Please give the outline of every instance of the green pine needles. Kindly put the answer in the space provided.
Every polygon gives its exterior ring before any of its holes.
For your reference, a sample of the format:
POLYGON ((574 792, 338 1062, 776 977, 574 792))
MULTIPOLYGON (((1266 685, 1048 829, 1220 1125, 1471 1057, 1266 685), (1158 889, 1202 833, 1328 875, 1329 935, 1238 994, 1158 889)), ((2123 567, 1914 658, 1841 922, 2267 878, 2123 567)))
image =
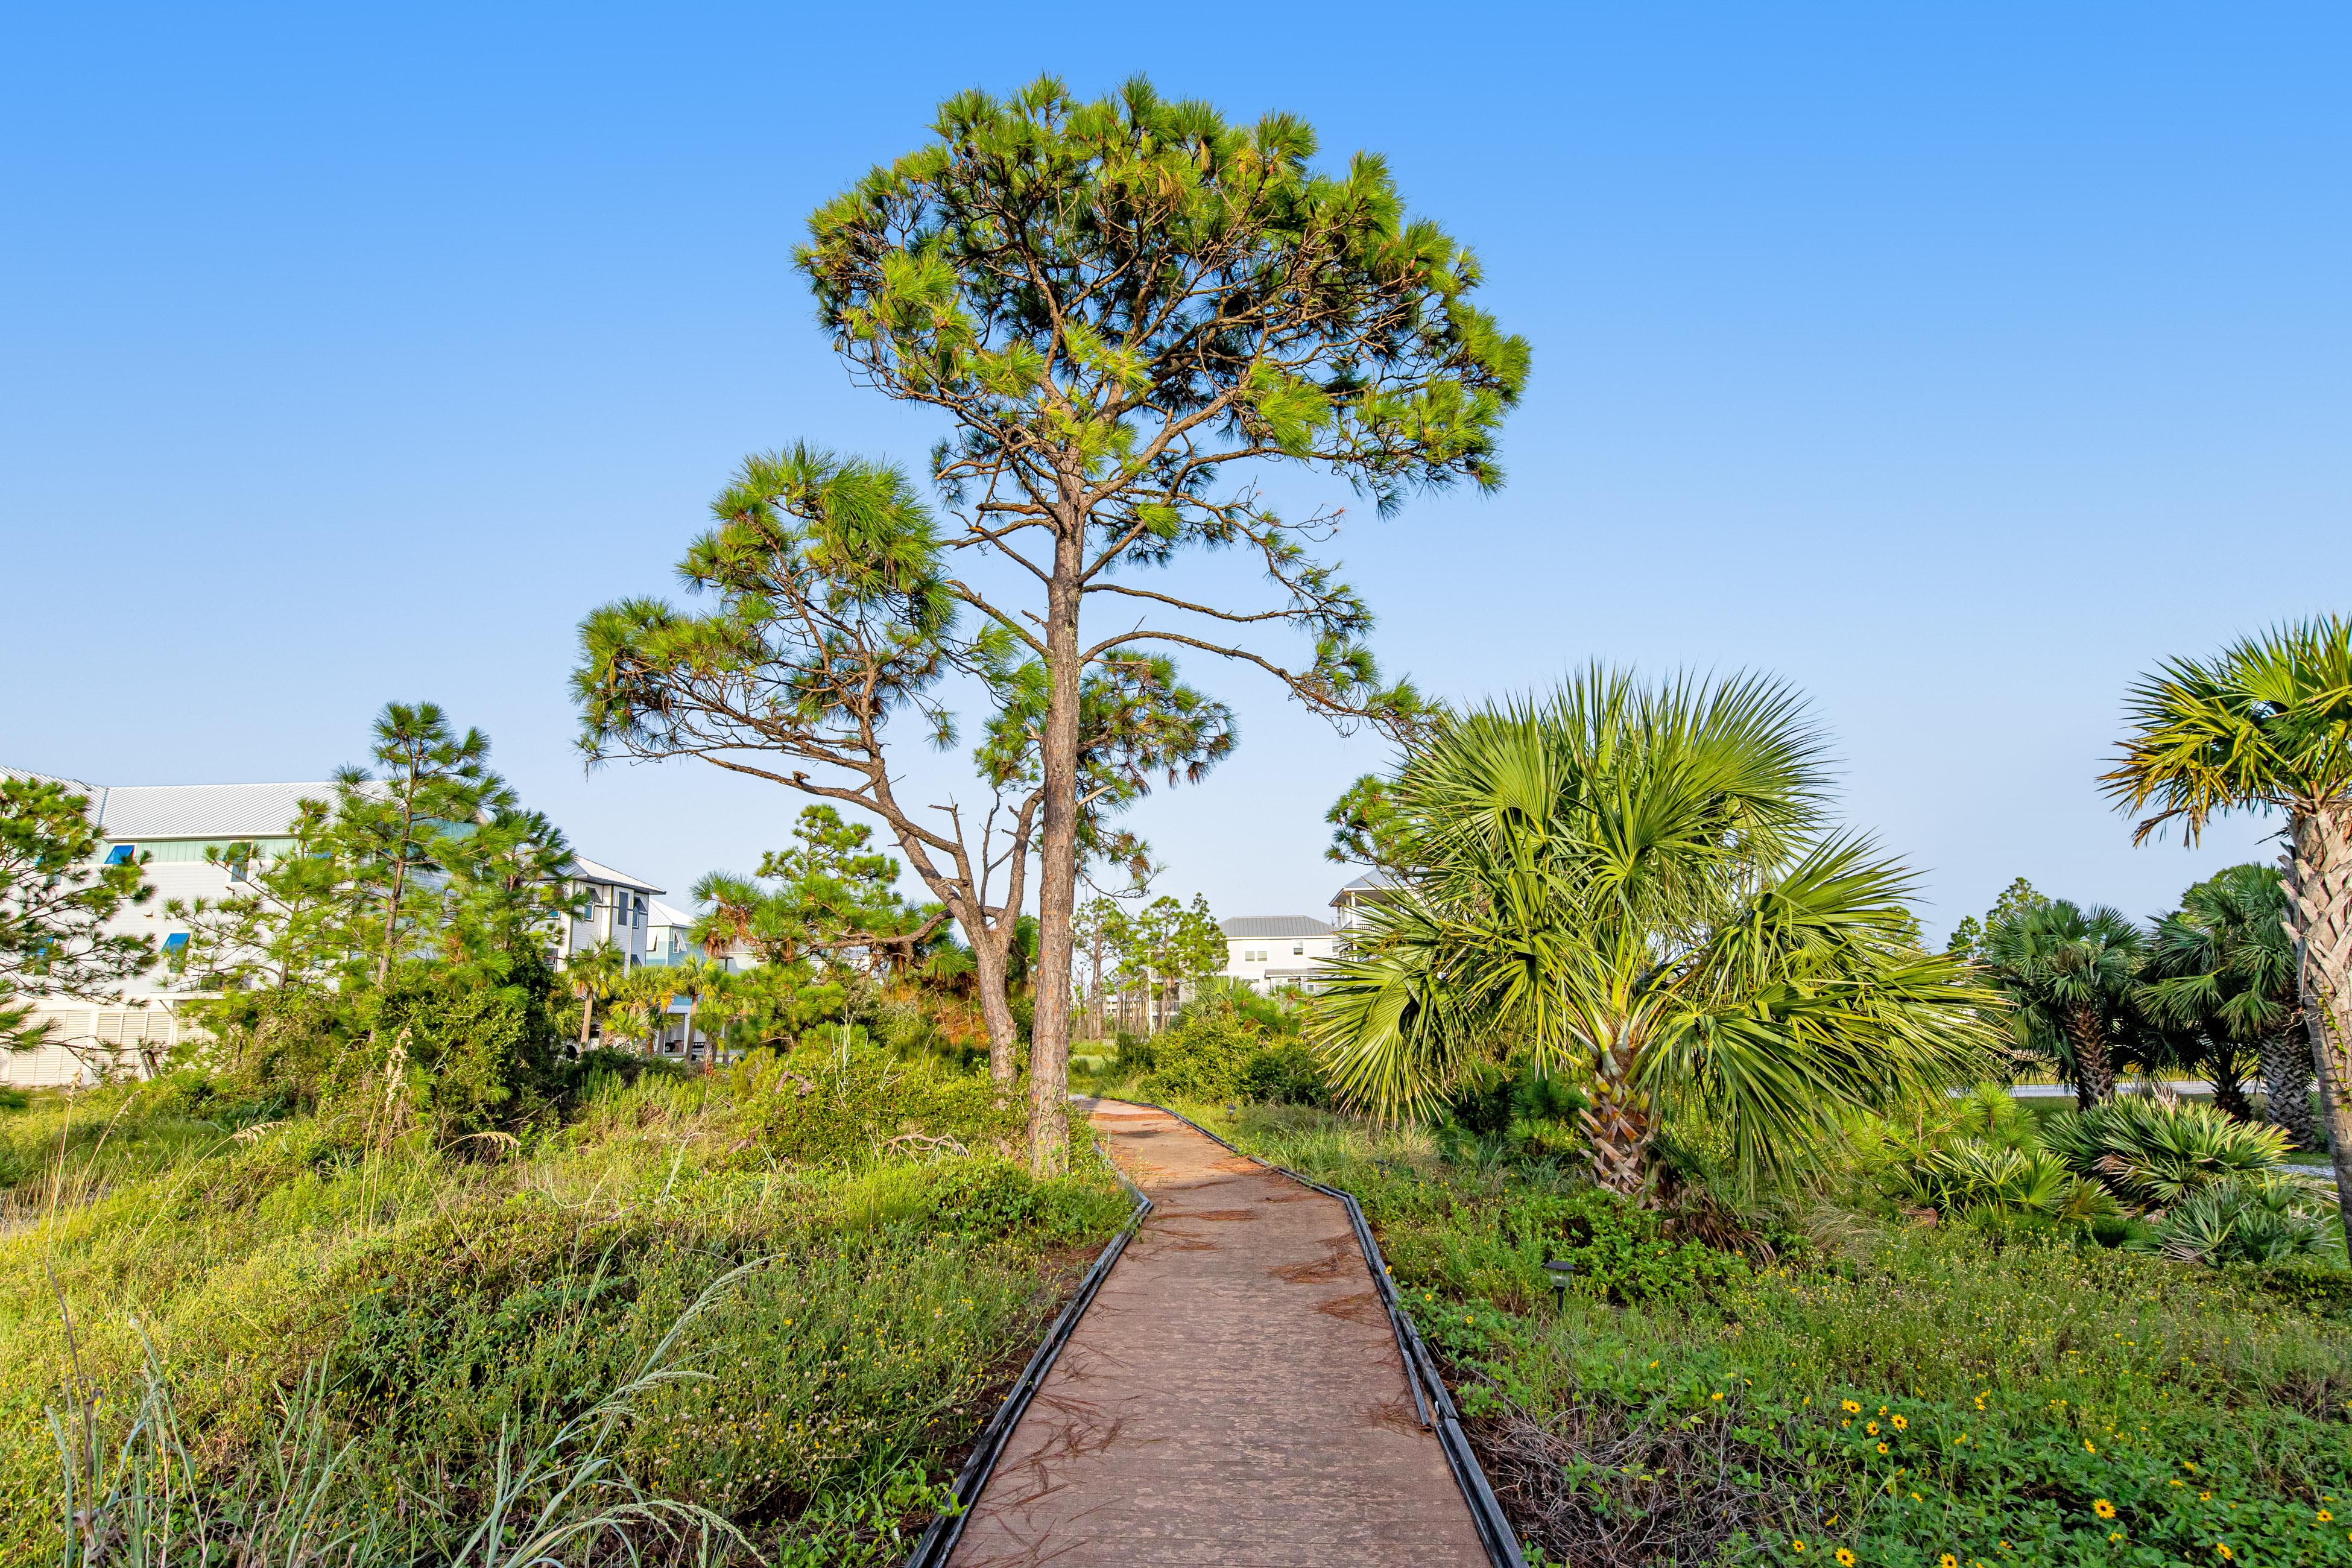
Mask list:
POLYGON ((576 689, 591 756, 697 756, 873 813, 970 942, 996 1072, 1010 1082, 1017 1041, 1004 980, 1033 858, 1039 938, 1028 1055, 1033 1163, 1043 1173, 1064 1161, 1074 921, 1081 865, 1145 866, 1147 847, 1110 821, 1154 783, 1195 782, 1234 744, 1233 714, 1186 684, 1175 659, 1187 652, 1248 664, 1334 722, 1410 731, 1427 716, 1411 684, 1383 679, 1369 647, 1371 609, 1318 547, 1340 521, 1336 508, 1285 518, 1261 488, 1269 464, 1340 479, 1387 514, 1420 489, 1500 485, 1499 426, 1525 386, 1529 351, 1474 302, 1480 266, 1434 223, 1410 216, 1383 160, 1360 153, 1338 172, 1318 170, 1313 132, 1285 114, 1232 124, 1204 102, 1164 99, 1140 78, 1092 102, 1046 77, 1006 99, 966 92, 942 104, 928 144, 872 171, 815 213, 797 258, 826 329, 859 385, 946 416, 928 472, 936 511, 897 470, 798 449, 751 461, 716 506, 722 526, 690 552, 682 574, 718 604, 698 616, 652 600, 622 601, 587 618, 576 689), (958 734, 950 675, 976 682, 986 704, 973 761, 991 798, 965 811, 901 804, 886 757, 891 720, 912 715, 937 745, 958 734), (1147 575, 1192 550, 1232 553, 1258 577, 1255 589, 1177 595, 1147 575))

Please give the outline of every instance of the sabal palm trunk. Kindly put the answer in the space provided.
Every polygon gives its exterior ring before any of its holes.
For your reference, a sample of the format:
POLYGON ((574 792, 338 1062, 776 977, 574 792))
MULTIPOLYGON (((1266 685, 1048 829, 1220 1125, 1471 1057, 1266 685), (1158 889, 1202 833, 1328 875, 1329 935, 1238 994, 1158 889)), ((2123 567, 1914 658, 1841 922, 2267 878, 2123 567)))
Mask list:
POLYGON ((1630 1083, 1633 1052, 1622 1044, 1599 1053, 1593 1080, 1592 1104, 1579 1114, 1588 1136, 1595 1184, 1630 1198, 1644 1194, 1648 1182, 1647 1152, 1656 1129, 1646 1097, 1630 1083))
POLYGON ((2226 1046, 2216 1045, 2206 1056, 2204 1061, 2208 1078, 2213 1089, 2214 1104, 2227 1114, 2238 1120, 2251 1122, 2255 1119, 2243 1082, 2237 1070, 2238 1057, 2226 1046))
POLYGON ((2287 869, 2290 928, 2299 949, 2303 1010, 2310 1038, 2323 1125, 2329 1140, 2339 1203, 2347 1235, 2352 1235, 2352 806, 2335 805, 2319 811, 2299 815, 2293 825, 2293 851, 2287 869))
POLYGON ((588 1047, 591 1037, 595 995, 593 990, 583 993, 583 1009, 579 1042, 580 1048, 584 1050, 588 1047))
POLYGON ((2079 1110, 2086 1110, 2113 1099, 2115 1092, 2114 1070, 2106 1047, 2105 1021, 2096 1006, 2084 1005, 2070 1009, 2067 1020, 2068 1034, 2074 1047, 2075 1087, 2079 1110))
POLYGON ((2314 1067, 2310 1034, 2299 1026, 2291 1032, 2264 1037, 2260 1051, 2267 1122, 2285 1131, 2300 1147, 2319 1149, 2322 1141, 2310 1106, 2310 1094, 2314 1067))

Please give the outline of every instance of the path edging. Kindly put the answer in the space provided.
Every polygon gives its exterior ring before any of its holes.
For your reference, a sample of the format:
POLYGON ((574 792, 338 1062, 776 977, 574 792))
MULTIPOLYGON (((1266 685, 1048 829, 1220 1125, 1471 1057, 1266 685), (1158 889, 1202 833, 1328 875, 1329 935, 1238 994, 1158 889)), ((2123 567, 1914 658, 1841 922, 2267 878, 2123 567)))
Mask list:
POLYGON ((1252 1163, 1339 1201, 1348 1213, 1369 1271, 1389 1315, 1423 1425, 1434 1430, 1449 1467, 1471 1512, 1475 1528, 1492 1568, 1527 1568, 1518 1542, 1463 1429, 1453 1400, 1409 1313, 1402 1307, 1378 1244, 1356 1198, 1345 1190, 1330 1187, 1251 1153, 1181 1113, 1151 1102, 1119 1100, 1167 1115, 1252 1163))
POLYGON ((1135 1200, 1128 1218, 1098 1256, 984 1427, 953 1485, 953 1510, 938 1515, 920 1538, 906 1562, 906 1568, 942 1568, 950 1556, 972 1509, 990 1479, 1007 1439, 1118 1257, 1155 1205, 1103 1150, 1105 1163, 1135 1200))

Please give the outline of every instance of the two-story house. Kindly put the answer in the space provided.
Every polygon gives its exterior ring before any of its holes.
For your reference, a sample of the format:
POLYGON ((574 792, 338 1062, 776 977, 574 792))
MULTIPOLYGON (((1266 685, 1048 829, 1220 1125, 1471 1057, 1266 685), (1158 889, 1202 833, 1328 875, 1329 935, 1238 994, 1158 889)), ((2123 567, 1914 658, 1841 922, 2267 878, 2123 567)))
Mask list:
MULTIPOLYGON (((146 879, 156 890, 152 900, 119 913, 109 930, 135 936, 153 936, 164 960, 189 941, 189 931, 165 911, 168 900, 215 900, 236 891, 238 868, 207 859, 207 851, 250 840, 265 858, 289 849, 299 801, 334 799, 335 785, 328 782, 101 787, 59 778, 89 802, 88 811, 101 837, 100 858, 144 861, 146 879)), ((185 1033, 168 962, 156 967, 121 987, 121 1000, 102 1003, 63 996, 29 996, 34 1019, 51 1021, 50 1043, 37 1051, 0 1056, 0 1083, 27 1087, 90 1081, 98 1065, 143 1076, 185 1033)), ((556 960, 606 942, 620 949, 632 964, 645 962, 657 886, 576 855, 564 878, 583 910, 557 934, 556 960)), ((0 769, 20 778, 48 776, 0 769)))
POLYGON ((1332 927, 1322 921, 1305 916, 1234 917, 1219 922, 1229 950, 1223 974, 1265 994, 1291 984, 1311 988, 1317 973, 1332 954, 1332 927))

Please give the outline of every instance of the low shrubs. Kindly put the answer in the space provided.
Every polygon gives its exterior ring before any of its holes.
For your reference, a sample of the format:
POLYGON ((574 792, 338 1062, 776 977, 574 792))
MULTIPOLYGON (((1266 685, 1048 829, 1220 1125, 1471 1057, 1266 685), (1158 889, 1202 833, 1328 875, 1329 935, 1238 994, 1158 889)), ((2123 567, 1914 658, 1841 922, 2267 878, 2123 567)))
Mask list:
MULTIPOLYGON (((1939 1224, 1827 1207, 1807 1194, 1767 1194, 1745 1207, 1719 1193, 1717 1212, 1624 1205, 1540 1160, 1477 1166, 1445 1159, 1435 1136, 1306 1111, 1245 1108, 1215 1122, 1237 1144, 1358 1195, 1422 1331, 1450 1363, 1475 1443, 1535 1562, 1813 1563, 2039 1564, 2210 1563, 2352 1564, 2352 1271, 2311 1257, 2204 1268, 2156 1253, 2100 1247, 2081 1226, 1939 1224), (1545 1255, 1575 1260, 1578 1282, 1562 1304, 1538 1272, 1545 1255), (1743 1228, 1740 1251, 1700 1245, 1696 1227, 1725 1235, 1726 1215, 1743 1228)), ((1966 1137, 2000 1151, 2031 1133, 2000 1107, 1953 1110, 1966 1137)), ((2210 1184, 2210 1195, 2258 1191, 2257 1178, 2210 1184)))
POLYGON ((734 1125, 762 1159, 804 1164, 850 1165, 935 1148, 961 1154, 1012 1149, 1024 1129, 1020 1101, 982 1074, 960 1070, 927 1056, 905 1059, 861 1041, 835 1047, 810 1045, 788 1055, 757 1052, 730 1070, 727 1090, 734 1125))
POLYGON ((2159 1095, 2128 1094, 2081 1111, 2053 1114, 2039 1127, 2039 1141, 2080 1174, 2101 1182, 2123 1202, 2142 1209, 2168 1207, 2215 1184, 2275 1169, 2286 1160, 2292 1143, 2282 1130, 2237 1119, 2210 1105, 2159 1095))
POLYGON ((2299 1258, 2323 1258, 2338 1250, 2330 1223, 2336 1212, 2331 1197, 2311 1182, 2274 1170, 2205 1184, 2162 1215, 2147 1230, 2143 1245, 2174 1258, 2210 1264, 2242 1262, 2267 1264, 2299 1258))
POLYGON ((88 1562, 152 1559, 123 1466, 212 1511, 180 1511, 173 1551, 197 1562, 185 1532, 199 1517, 266 1556, 295 1491, 320 1483, 305 1550, 355 1563, 466 1560, 468 1535, 496 1514, 507 1545, 646 1502, 623 1523, 639 1552, 808 1564, 896 1562, 930 1514, 962 1447, 1129 1200, 1097 1163, 1053 1182, 989 1151, 998 1116, 988 1082, 855 1050, 815 1062, 795 1058, 723 1077, 589 1072, 570 1123, 441 1148, 421 1125, 387 1143, 350 1141, 331 1121, 299 1110, 269 1119, 200 1076, 36 1101, 0 1119, 18 1217, 0 1250, 0 1565, 58 1562, 63 1508, 56 1411, 91 1510, 88 1562))
POLYGON ((1145 1067, 1135 1089, 1146 1099, 1205 1104, 1233 1100, 1275 1104, 1328 1105, 1331 1093, 1316 1053, 1295 1031, 1269 1026, 1265 1017, 1225 1000, 1194 1009, 1131 1056, 1122 1045, 1121 1062, 1145 1067))
POLYGON ((1864 1124, 1862 1141, 1880 1190, 1918 1220, 1957 1220, 2000 1236, 2036 1229, 2211 1264, 2342 1256, 2327 1194, 2319 1185, 2280 1169, 2290 1147, 2278 1129, 2242 1121, 2209 1105, 2162 1096, 2125 1096, 2081 1113, 2064 1110, 2038 1121, 1997 1086, 1983 1086, 1936 1121, 1923 1118, 1909 1128, 1876 1121, 1864 1124))

